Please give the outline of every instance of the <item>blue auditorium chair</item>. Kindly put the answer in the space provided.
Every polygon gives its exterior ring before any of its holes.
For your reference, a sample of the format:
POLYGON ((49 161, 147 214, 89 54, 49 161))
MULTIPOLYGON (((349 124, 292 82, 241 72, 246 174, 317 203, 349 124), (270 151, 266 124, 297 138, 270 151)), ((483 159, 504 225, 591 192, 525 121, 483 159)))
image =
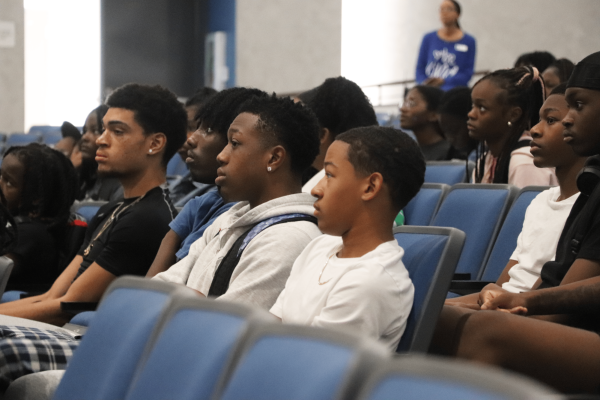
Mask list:
POLYGON ((451 291, 462 295, 480 291, 486 284, 497 281, 509 260, 517 245, 517 239, 522 229, 526 210, 533 199, 541 192, 550 188, 550 186, 529 186, 520 190, 515 199, 503 223, 500 231, 495 241, 489 257, 479 277, 475 280, 453 281, 451 285, 451 291))
POLYGON ((130 384, 139 361, 154 328, 157 324, 161 315, 175 298, 193 296, 193 292, 183 286, 139 277, 126 276, 115 280, 106 291, 96 314, 73 357, 56 391, 54 399, 114 399, 123 398, 130 384))
POLYGON ((465 241, 465 234, 457 229, 451 228, 407 226, 394 228, 394 236, 398 243, 404 250, 403 262, 415 287, 413 306, 407 322, 407 326, 398 347, 398 352, 427 352, 435 327, 438 316, 441 310, 465 241))
POLYGON ((57 143, 62 139, 62 135, 60 131, 56 132, 50 131, 51 132, 46 132, 42 134, 42 142, 47 145, 49 146, 53 146, 57 143))
POLYGON ((523 376, 498 368, 465 362, 460 360, 411 355, 407 355, 382 363, 374 370, 358 396, 358 400, 428 400, 433 399, 456 400, 490 400, 563 399, 567 398, 542 384, 523 376))
POLYGON ((473 162, 469 161, 467 166, 467 162, 462 160, 458 160, 454 161, 430 161, 426 163, 425 182, 428 183, 442 183, 451 185, 468 182, 470 179, 472 171, 475 165, 473 162))
POLYGON ((233 303, 215 301, 196 297, 177 300, 171 305, 162 319, 148 348, 149 350, 144 358, 125 399, 130 400, 161 400, 165 399, 192 400, 211 399, 218 387, 223 385, 226 372, 233 364, 246 338, 258 325, 273 322, 273 317, 264 310, 233 303))
POLYGON ((405 225, 410 225, 425 226, 429 225, 433 217, 441 204, 443 199, 451 187, 445 184, 431 183, 424 183, 417 195, 409 202, 403 210, 405 219, 405 225))
POLYGON ((251 336, 242 352, 237 364, 218 399, 225 400, 241 399, 280 400, 346 399, 356 393, 368 371, 389 357, 389 350, 376 341, 352 336, 341 331, 303 326, 279 324, 261 325, 251 336))
POLYGON ((183 176, 187 174, 188 170, 186 163, 182 160, 180 156, 176 153, 170 160, 167 165, 167 172, 166 170, 167 177, 172 178, 183 176))
POLYGON ((12 146, 23 146, 33 142, 40 143, 42 139, 41 135, 35 133, 31 134, 19 133, 14 133, 7 137, 6 144, 7 149, 12 146))
POLYGON ((465 243, 462 254, 455 272, 463 275, 460 279, 477 279, 488 258, 505 216, 510 207, 518 189, 512 185, 498 184, 457 184, 452 187, 444 199, 431 224, 432 226, 453 227, 462 230, 466 235, 465 243))
POLYGON ((41 125, 35 125, 30 127, 28 134, 34 134, 42 136, 46 134, 58 133, 59 135, 61 132, 61 127, 59 126, 41 125))
POLYGON ((101 206, 107 203, 107 201, 84 201, 73 205, 71 211, 76 213, 85 218, 85 221, 89 223, 96 214, 101 206))

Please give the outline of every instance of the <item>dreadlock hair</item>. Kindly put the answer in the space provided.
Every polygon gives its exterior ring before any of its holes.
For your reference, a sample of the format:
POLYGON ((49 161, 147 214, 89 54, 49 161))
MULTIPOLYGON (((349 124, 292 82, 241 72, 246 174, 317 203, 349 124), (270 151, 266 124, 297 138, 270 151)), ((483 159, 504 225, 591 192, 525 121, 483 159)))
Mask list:
POLYGON ((209 87, 202 87, 195 92, 191 97, 187 99, 185 103, 185 107, 195 106, 198 107, 202 106, 205 103, 213 96, 218 92, 214 89, 209 87))
POLYGON ((60 152, 49 147, 38 143, 31 143, 25 146, 13 146, 8 149, 5 155, 12 154, 24 165, 23 187, 21 194, 21 199, 17 215, 40 219, 49 222, 49 229, 62 228, 67 222, 70 216, 70 209, 75 199, 77 191, 77 176, 74 168, 70 160, 60 152))
POLYGON ((183 106, 177 99, 174 93, 158 85, 152 86, 130 83, 116 89, 105 102, 108 106, 114 108, 121 108, 133 111, 135 120, 142 128, 146 135, 161 132, 166 136, 167 142, 162 161, 164 167, 183 144, 187 137, 187 115, 183 106))
POLYGON ((514 67, 516 68, 526 66, 532 66, 537 68, 540 73, 549 67, 556 59, 550 52, 546 51, 535 51, 532 52, 521 54, 515 62, 514 67))
MULTIPOLYGON (((545 91, 543 81, 539 76, 539 71, 534 67, 527 66, 510 69, 497 70, 481 78, 475 85, 485 80, 491 80, 498 88, 503 89, 506 93, 502 98, 507 106, 519 106, 523 113, 520 118, 511 125, 510 134, 503 147, 495 167, 493 183, 508 183, 508 173, 511 153, 516 147, 523 132, 536 125, 539 119, 539 111, 545 99, 545 91)), ((488 151, 483 140, 479 145, 476 152, 477 160, 476 164, 475 181, 479 184, 483 179, 485 160, 488 151)))
POLYGON ((195 115, 195 119, 198 127, 202 124, 204 124, 219 135, 226 141, 229 127, 238 114, 239 107, 245 102, 253 97, 268 97, 267 93, 257 89, 238 87, 224 90, 216 94, 209 100, 205 104, 195 115))
POLYGON ((278 98, 273 92, 272 96, 253 97, 240 106, 236 113, 248 113, 258 116, 258 121, 255 128, 259 131, 265 147, 279 145, 283 146, 290 158, 292 172, 299 176, 312 164, 319 152, 319 124, 313 112, 308 108, 288 98, 278 98))
POLYGON ((418 193, 424 181, 425 171, 425 161, 418 144, 405 133, 399 130, 389 127, 369 126, 371 127, 361 127, 352 129, 340 135, 335 139, 349 144, 348 158, 358 175, 366 176, 376 172, 381 173, 384 183, 388 186, 394 208, 398 213, 418 193))
POLYGON ((348 130, 356 127, 378 125, 375 112, 369 100, 360 87, 355 83, 343 77, 327 78, 324 83, 317 87, 315 93, 301 94, 299 97, 306 106, 312 110, 316 116, 321 128, 326 128, 335 136, 348 130))

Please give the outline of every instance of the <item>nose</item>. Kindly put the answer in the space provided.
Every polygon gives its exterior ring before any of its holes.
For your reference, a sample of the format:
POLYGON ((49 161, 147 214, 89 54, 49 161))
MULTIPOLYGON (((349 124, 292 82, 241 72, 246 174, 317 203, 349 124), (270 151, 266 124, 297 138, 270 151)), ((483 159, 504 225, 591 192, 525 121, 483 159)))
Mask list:
POLYGON ((196 147, 198 143, 198 139, 199 135, 200 135, 199 130, 196 130, 188 137, 186 142, 189 147, 194 148, 196 147))
POLYGON ((574 121, 571 115, 571 111, 569 111, 562 121, 561 121, 563 126, 567 128, 572 127, 574 123, 574 121))
POLYGON ((476 113, 475 106, 472 106, 472 107, 468 114, 467 113, 468 120, 474 120, 476 118, 475 113, 476 113))
POLYGON ((218 154, 216 159, 219 165, 221 166, 227 164, 228 159, 230 150, 230 144, 226 144, 228 145, 218 154))
POLYGON ((542 135, 541 124, 542 122, 540 121, 539 123, 534 126, 530 129, 530 133, 533 139, 534 138, 540 138, 542 135))
POLYGON ((105 146, 107 145, 106 130, 103 130, 101 134, 95 141, 95 142, 97 146, 105 146))
POLYGON ((324 176, 313 188, 311 191, 311 195, 320 199, 323 197, 323 190, 322 185, 323 185, 326 178, 326 176, 324 176))

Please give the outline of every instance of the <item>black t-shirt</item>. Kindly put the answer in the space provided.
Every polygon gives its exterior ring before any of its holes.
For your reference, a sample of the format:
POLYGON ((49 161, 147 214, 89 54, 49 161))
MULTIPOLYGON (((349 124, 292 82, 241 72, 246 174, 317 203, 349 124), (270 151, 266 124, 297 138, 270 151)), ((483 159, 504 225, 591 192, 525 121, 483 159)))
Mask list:
POLYGON ((176 211, 172 204, 168 194, 168 190, 157 187, 147 192, 143 199, 135 198, 127 199, 121 202, 111 202, 101 207, 96 215, 91 221, 87 230, 85 240, 78 253, 84 258, 75 280, 94 262, 115 276, 119 276, 127 274, 144 276, 153 262, 162 240, 169 229, 169 224, 176 215, 176 211), (100 236, 96 239, 106 222, 120 206, 121 212, 117 212, 118 216, 104 231, 100 236), (89 244, 93 243, 88 254, 84 254, 89 244))
POLYGON ((17 224, 18 240, 16 246, 10 253, 14 254, 18 256, 18 263, 11 273, 6 290, 22 290, 26 291, 35 290, 44 290, 51 286, 58 275, 58 270, 57 265, 59 257, 59 247, 54 237, 48 230, 48 225, 42 221, 30 218, 16 217, 15 220, 17 224))
POLYGON ((541 271, 542 281, 540 288, 544 288, 558 286, 576 259, 585 259, 595 261, 600 261, 600 201, 589 200, 592 196, 581 193, 573 206, 565 224, 558 243, 555 261, 546 262, 541 271), (578 246, 574 247, 573 239, 574 237, 574 232, 569 232, 571 228, 580 225, 583 219, 589 220, 590 224, 588 229, 583 236, 578 246), (588 212, 592 214, 588 218, 588 212))
POLYGON ((420 146, 420 148, 426 161, 441 161, 448 160, 448 157, 451 146, 449 142, 445 140, 441 140, 433 144, 424 146, 420 146))

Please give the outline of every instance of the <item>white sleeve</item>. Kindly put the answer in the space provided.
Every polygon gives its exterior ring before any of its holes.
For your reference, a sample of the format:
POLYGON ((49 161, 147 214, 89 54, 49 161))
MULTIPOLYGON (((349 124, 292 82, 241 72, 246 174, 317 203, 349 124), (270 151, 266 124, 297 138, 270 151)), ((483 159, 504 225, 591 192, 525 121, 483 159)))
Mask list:
POLYGON ((391 279, 382 280, 374 269, 378 266, 370 265, 371 266, 355 269, 347 272, 336 284, 328 296, 325 306, 317 317, 313 320, 311 325, 321 327, 343 329, 347 331, 358 332, 376 339, 381 338, 389 327, 395 324, 399 330, 404 328, 413 303, 414 289, 411 281, 407 278, 405 282, 396 282, 391 279))
POLYGON ((231 278, 229 287, 226 293, 217 299, 253 304, 268 310, 272 307, 287 282, 294 261, 310 241, 320 233, 314 223, 301 221, 277 225, 264 230, 251 241, 245 249, 231 278), (310 224, 309 229, 302 229, 297 226, 301 224, 310 224), (311 236, 308 232, 315 232, 311 236))
POLYGON ((282 304, 284 300, 285 296, 285 287, 281 292, 277 298, 276 302, 270 310, 270 313, 281 319, 283 314, 282 311, 282 304))
POLYGON ((154 279, 186 285, 190 274, 196 261, 210 240, 218 233, 218 229, 214 228, 216 223, 214 223, 206 229, 201 238, 192 243, 188 255, 172 266, 167 270, 154 276, 152 279, 154 279))

